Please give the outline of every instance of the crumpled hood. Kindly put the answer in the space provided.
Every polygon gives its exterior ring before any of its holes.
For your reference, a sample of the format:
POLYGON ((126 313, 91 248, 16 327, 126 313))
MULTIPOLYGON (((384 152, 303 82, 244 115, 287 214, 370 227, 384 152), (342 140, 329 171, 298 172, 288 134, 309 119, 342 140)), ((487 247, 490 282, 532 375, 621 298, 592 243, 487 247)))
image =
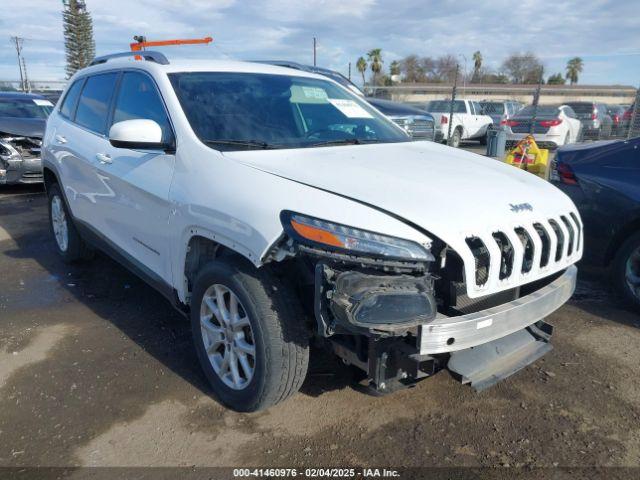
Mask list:
POLYGON ((554 186, 536 176, 490 158, 429 142, 409 142, 404 143, 258 151, 225 152, 224 155, 251 167, 363 202, 415 223, 453 246, 476 232, 490 232, 525 222, 575 211, 575 207, 569 198, 554 186), (515 208, 527 203, 531 208, 515 208))
POLYGON ((0 133, 8 134, 14 136, 34 137, 41 138, 44 136, 46 121, 45 119, 35 118, 22 118, 0 117, 0 133))

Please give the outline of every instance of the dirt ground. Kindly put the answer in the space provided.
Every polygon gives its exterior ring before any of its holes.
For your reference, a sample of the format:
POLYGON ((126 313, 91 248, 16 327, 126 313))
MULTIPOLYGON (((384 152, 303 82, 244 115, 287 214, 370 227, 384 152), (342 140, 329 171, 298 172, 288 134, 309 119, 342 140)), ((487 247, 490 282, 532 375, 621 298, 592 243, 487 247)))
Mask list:
POLYGON ((0 466, 173 466, 342 467, 346 466, 409 467, 545 467, 640 466, 640 315, 624 309, 598 280, 581 278, 575 298, 548 319, 555 327, 554 350, 538 362, 488 390, 478 394, 443 371, 415 388, 384 397, 370 397, 355 388, 350 371, 321 352, 316 352, 303 390, 285 403, 258 414, 240 414, 228 411, 211 398, 191 345, 188 323, 159 295, 107 257, 99 256, 89 264, 69 267, 57 259, 47 225, 46 200, 38 188, 0 188, 0 466))

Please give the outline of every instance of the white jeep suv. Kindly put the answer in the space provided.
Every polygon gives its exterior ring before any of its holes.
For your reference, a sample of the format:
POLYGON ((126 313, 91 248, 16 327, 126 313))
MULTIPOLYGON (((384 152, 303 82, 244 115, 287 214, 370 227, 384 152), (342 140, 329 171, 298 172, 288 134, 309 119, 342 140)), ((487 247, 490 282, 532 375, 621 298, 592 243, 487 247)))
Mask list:
POLYGON ((551 326, 542 320, 569 299, 576 284, 576 263, 582 256, 582 223, 572 202, 560 191, 535 176, 487 158, 425 141, 416 141, 362 99, 330 79, 302 71, 262 64, 222 61, 171 63, 158 52, 135 52, 144 58, 136 61, 128 52, 99 58, 72 77, 65 94, 49 118, 43 144, 43 162, 51 225, 58 251, 65 261, 83 260, 92 249, 102 249, 150 283, 191 321, 194 342, 201 365, 216 397, 235 410, 254 411, 275 404, 298 390, 305 377, 312 338, 367 374, 371 390, 386 394, 447 368, 479 390, 529 364, 550 349, 551 326))

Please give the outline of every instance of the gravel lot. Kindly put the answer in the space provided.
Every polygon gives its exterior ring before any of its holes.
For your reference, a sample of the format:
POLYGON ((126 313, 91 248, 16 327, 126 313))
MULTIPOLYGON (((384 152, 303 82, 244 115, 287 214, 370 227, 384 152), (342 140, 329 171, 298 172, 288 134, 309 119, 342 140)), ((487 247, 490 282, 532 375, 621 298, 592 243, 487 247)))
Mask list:
POLYGON ((47 225, 46 199, 39 188, 0 188, 0 466, 395 466, 487 466, 540 467, 640 466, 640 315, 623 309, 598 281, 581 278, 578 291, 572 301, 548 319, 556 328, 553 351, 537 363, 479 395, 443 371, 412 389, 381 398, 364 395, 355 387, 350 372, 327 355, 316 355, 303 390, 289 401, 266 412, 246 415, 227 411, 211 398, 192 349, 188 323, 159 295, 114 262, 100 255, 89 264, 69 267, 57 260, 47 225))

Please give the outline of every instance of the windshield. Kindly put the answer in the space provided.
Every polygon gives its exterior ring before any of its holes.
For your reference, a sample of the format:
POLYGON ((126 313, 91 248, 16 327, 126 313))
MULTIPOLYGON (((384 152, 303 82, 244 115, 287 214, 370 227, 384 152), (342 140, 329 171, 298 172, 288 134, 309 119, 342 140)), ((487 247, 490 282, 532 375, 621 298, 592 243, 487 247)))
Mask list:
POLYGON ((46 119, 52 110, 54 105, 49 101, 45 99, 31 98, 0 98, 0 117, 21 118, 31 118, 46 119))
POLYGON ((505 114, 505 107, 503 103, 495 102, 482 102, 480 103, 484 110, 484 113, 488 115, 495 114, 505 114))
MULTIPOLYGON (((559 113, 559 107, 554 105, 553 106, 545 105, 538 105, 536 115, 539 116, 557 116, 559 113)), ((534 112, 534 106, 530 105, 520 110, 517 115, 520 117, 532 116, 534 112)))
POLYGON ((345 144, 403 142, 412 140, 409 136, 355 95, 329 81, 295 76, 249 73, 207 72, 189 72, 169 75, 182 107, 196 135, 205 143, 219 150, 232 150, 256 148, 295 148, 345 144))
MULTIPOLYGON (((427 106, 427 112, 442 112, 446 113, 450 112, 451 105, 451 101, 447 100, 440 101, 430 101, 427 106)), ((456 100, 454 102, 454 106, 453 113, 466 113, 466 109, 464 101, 456 100)))

